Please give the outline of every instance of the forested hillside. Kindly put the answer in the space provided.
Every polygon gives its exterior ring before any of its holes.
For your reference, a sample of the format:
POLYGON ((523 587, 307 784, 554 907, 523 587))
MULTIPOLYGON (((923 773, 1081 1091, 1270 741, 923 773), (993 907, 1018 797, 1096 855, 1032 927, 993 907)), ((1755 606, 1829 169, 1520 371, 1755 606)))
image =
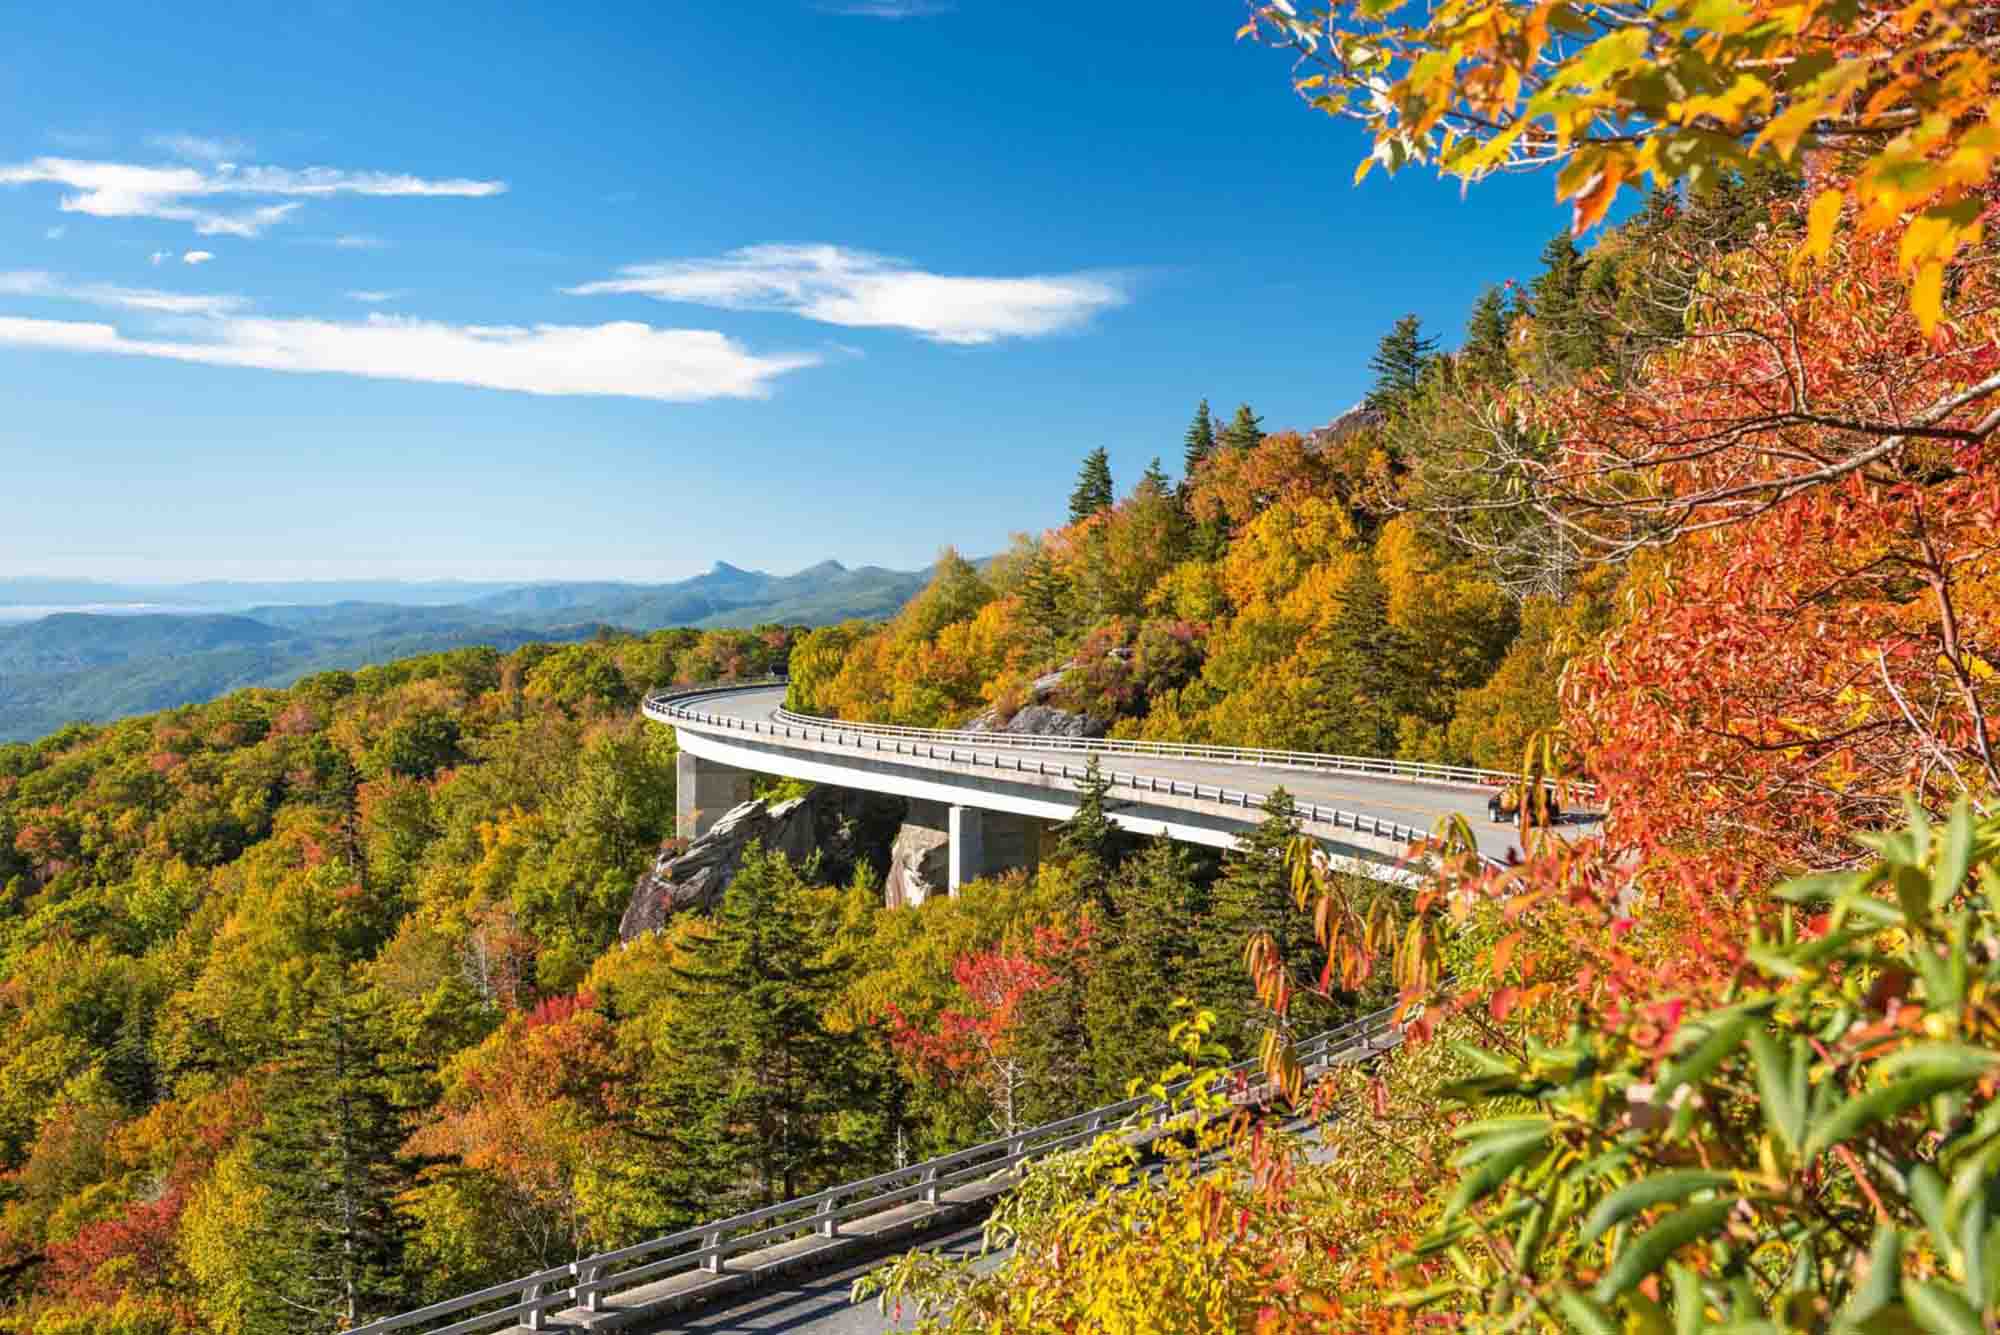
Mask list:
MULTIPOLYGON (((755 632, 672 631, 511 650, 467 649, 313 678, 0 750, 0 1282, 8 1327, 37 1334, 322 1331, 961 1145, 1124 1094, 1131 1078, 1170 1063, 1174 997, 1201 994, 1229 1014, 1220 1037, 1246 1050, 1271 1023, 1239 961, 1247 933, 1278 922, 1306 941, 1282 857, 1294 830, 1282 808, 1228 865, 1163 842, 1143 847, 1113 831, 1095 794, 1043 868, 910 909, 884 910, 879 866, 827 885, 818 866, 752 854, 716 910, 621 946, 616 928, 640 877, 673 842, 673 734, 637 715, 650 686, 761 675, 785 666, 798 632, 770 626, 755 632)), ((1344 1014, 1363 998, 1345 993, 1299 1007, 1299 1024, 1344 1014)))
MULTIPOLYGON (((1173 1331, 1496 1329, 1978 1332, 2000 1318, 2000 946, 1997 942, 2000 491, 1992 454, 2000 349, 1987 167, 1998 146, 1950 21, 1927 10, 1840 39, 1877 62, 1848 82, 1790 19, 1742 28, 1711 6, 1697 20, 1624 24, 1567 71, 1619 121, 1564 186, 1587 225, 1641 169, 1668 185, 1586 247, 1559 236, 1527 282, 1488 290, 1448 348, 1411 317, 1383 334, 1367 402, 1313 430, 1268 429, 1249 405, 1194 420, 1121 496, 1102 450, 1084 454, 1068 521, 980 568, 951 554, 888 622, 632 636, 415 658, 0 748, 0 1272, 8 1324, 37 1335, 316 1332, 982 1137, 1113 1094, 1170 1066, 1260 1050, 1275 1081, 1321 1115, 1322 1155, 1245 1119, 1217 1119, 1210 1140, 1238 1157, 1217 1174, 1175 1157, 1152 1179, 1115 1138, 1043 1175, 1004 1210, 1012 1259, 985 1270, 914 1256, 874 1282, 952 1329, 1173 1331), (1590 774, 1610 808, 1604 832, 1573 842, 1537 832, 1513 867, 1479 867, 1441 830, 1418 892, 1333 874, 1303 855, 1283 804, 1226 859, 1117 835, 1093 789, 1044 866, 912 909, 884 910, 874 868, 826 885, 823 864, 752 855, 715 909, 620 944, 618 916, 672 831, 672 736, 635 713, 648 686, 754 675, 788 663, 794 705, 861 719, 1000 725, 1035 703, 1127 736, 1312 748, 1590 774), (1386 996, 1401 1000, 1406 1047, 1303 1089, 1288 1039, 1386 996), (1898 115, 1877 137, 1791 152, 1813 124, 1898 115), (1712 126, 1791 138, 1780 161, 1717 148, 1712 126), (1708 91, 1664 104, 1663 66, 1708 91), (1799 118, 1758 121, 1782 94, 1799 118)), ((1555 8, 1527 35, 1468 23, 1448 5, 1389 46, 1273 9, 1261 18, 1372 116, 1394 119, 1576 19, 1555 8), (1373 81, 1408 56, 1423 73, 1386 101, 1373 81)), ((1481 109, 1449 152, 1510 152, 1519 70, 1468 92, 1481 109)))
POLYGON ((60 613, 0 626, 0 740, 27 740, 78 720, 97 722, 208 699, 243 686, 284 687, 309 674, 482 645, 511 650, 536 641, 586 639, 605 626, 636 632, 675 627, 717 629, 779 623, 812 625, 893 614, 924 583, 925 573, 865 567, 850 570, 831 560, 785 577, 718 564, 702 575, 668 584, 558 583, 498 588, 476 585, 314 584, 204 584, 143 588, 48 580, 0 580, 0 619, 27 597, 171 602, 183 611, 128 614, 101 611, 60 613), (250 603, 269 594, 313 598, 306 602, 250 603), (228 606, 228 612, 188 612, 187 605, 228 606))
POLYGON ((1302 949, 1270 932, 1245 953, 1274 1012, 1329 986, 1392 980, 1409 1040, 1395 1055, 1301 1089, 1281 1047, 1266 1064, 1319 1114, 1316 1148, 1239 1123, 1210 1137, 1236 1157, 1215 1174, 1184 1161, 1126 1191, 1134 1156, 1113 1142, 1043 1178, 1006 1216, 1010 1258, 992 1269, 912 1255, 868 1284, 936 1330, 1990 1332, 2000 1321, 2000 826, 1993 712, 2000 704, 2000 509, 1994 80, 1990 14, 1920 5, 1617 7, 1535 1, 1414 7, 1257 4, 1242 33, 1284 49, 1307 105, 1364 124, 1375 147, 1358 172, 1423 163, 1466 178, 1550 165, 1581 234, 1644 180, 1637 208, 1583 251, 1558 238, 1530 283, 1487 293, 1456 349, 1439 356, 1412 320, 1383 339, 1369 421, 1315 438, 1192 433, 1185 492, 1154 476, 1114 504, 1097 459, 1086 461, 1072 521, 981 582, 962 572, 936 617, 815 634, 794 654, 801 694, 850 714, 944 717, 1014 704, 1038 663, 1073 659, 1056 690, 1131 734, 1336 746, 1588 772, 1609 805, 1604 832, 1572 841, 1536 832, 1517 866, 1477 868, 1441 830, 1426 891, 1397 906, 1296 865, 1315 931, 1302 949))

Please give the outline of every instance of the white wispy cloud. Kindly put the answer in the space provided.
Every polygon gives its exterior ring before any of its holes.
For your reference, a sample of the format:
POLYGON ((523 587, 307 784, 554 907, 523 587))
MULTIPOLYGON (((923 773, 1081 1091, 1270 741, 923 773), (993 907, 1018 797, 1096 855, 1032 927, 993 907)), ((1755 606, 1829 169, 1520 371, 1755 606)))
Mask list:
POLYGON ((177 293, 93 283, 72 284, 43 271, 0 272, 0 295, 71 300, 135 313, 153 327, 136 333, 105 322, 0 315, 0 345, 172 360, 218 366, 464 385, 543 395, 620 396, 671 402, 766 398, 778 377, 820 363, 816 354, 757 355, 720 331, 664 328, 628 321, 589 325, 481 326, 376 314, 357 321, 268 317, 246 313, 247 301, 234 295, 177 293))
POLYGON ((401 294, 393 291, 377 290, 350 290, 345 294, 349 299, 359 302, 370 304, 380 304, 394 300, 401 294))
POLYGON ((46 228, 44 235, 47 240, 60 240, 66 235, 67 229, 65 225, 57 225, 46 228))
POLYGON ((199 249, 193 249, 185 252, 182 256, 182 262, 193 267, 213 260, 215 256, 213 252, 199 249))
POLYGON ((149 264, 156 267, 171 257, 171 253, 163 250, 157 250, 150 253, 148 260, 149 264))
POLYGON ((0 295, 53 298, 130 311, 176 316, 220 317, 238 312, 249 306, 246 298, 233 294, 184 293, 93 282, 72 283, 44 270, 0 271, 0 295))
POLYGON ((165 133, 148 136, 147 143, 185 160, 217 163, 239 161, 251 152, 251 146, 245 141, 232 137, 210 137, 179 133, 165 133))
POLYGON ((341 195, 429 198, 445 197, 480 198, 505 192, 505 182, 459 178, 433 179, 402 173, 312 167, 300 169, 228 164, 155 166, 43 156, 24 163, 0 164, 0 185, 58 184, 73 192, 61 196, 60 208, 66 212, 109 218, 142 217, 190 223, 198 234, 254 237, 299 209, 303 200, 341 195), (218 201, 260 198, 282 201, 243 208, 218 207, 218 201))
POLYGON ((575 295, 627 293, 728 309, 785 311, 838 326, 906 329, 937 342, 976 345, 1008 338, 1041 336, 1080 328, 1099 312, 1129 301, 1129 281, 1115 273, 1080 273, 1010 277, 959 276, 930 273, 897 259, 831 245, 782 245, 747 246, 715 259, 659 262, 624 267, 617 277, 565 289, 575 295))
POLYGON ((330 244, 337 248, 355 250, 374 250, 387 248, 389 243, 383 238, 369 234, 343 234, 332 238, 330 244))
POLYGON ((929 16, 952 11, 957 7, 948 0, 849 0, 845 3, 825 3, 815 6, 824 12, 848 16, 899 19, 929 16))

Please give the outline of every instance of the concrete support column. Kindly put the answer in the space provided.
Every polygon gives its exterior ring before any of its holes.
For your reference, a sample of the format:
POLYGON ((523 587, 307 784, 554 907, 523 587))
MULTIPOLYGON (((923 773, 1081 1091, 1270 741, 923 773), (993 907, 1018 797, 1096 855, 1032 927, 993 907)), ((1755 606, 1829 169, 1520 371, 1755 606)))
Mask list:
POLYGON ((1041 862, 1042 831, 1045 823, 1031 816, 989 811, 985 813, 982 832, 985 859, 981 874, 990 875, 1017 870, 1032 872, 1041 862))
POLYGON ((948 814, 949 853, 948 858, 948 891, 955 897, 964 883, 977 879, 985 873, 984 820, 988 814, 977 808, 953 805, 948 814))
POLYGON ((676 757, 676 835, 691 840, 704 835, 727 811, 751 798, 751 772, 698 757, 683 750, 676 757))

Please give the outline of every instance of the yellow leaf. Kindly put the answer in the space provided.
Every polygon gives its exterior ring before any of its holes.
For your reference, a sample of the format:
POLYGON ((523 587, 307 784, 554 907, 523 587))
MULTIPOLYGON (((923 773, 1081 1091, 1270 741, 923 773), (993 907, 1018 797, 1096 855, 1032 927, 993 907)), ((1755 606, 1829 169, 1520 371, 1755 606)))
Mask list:
POLYGON ((1814 200, 1809 210, 1807 242, 1802 253, 1810 258, 1818 258, 1826 255, 1830 247, 1835 229, 1840 217, 1845 192, 1837 188, 1830 188, 1821 192, 1814 200))
POLYGON ((1942 288, 1944 267, 1942 261, 1932 260, 1921 267, 1911 291, 1911 307, 1919 322, 1921 330, 1927 337, 1933 333, 1942 316, 1942 288))

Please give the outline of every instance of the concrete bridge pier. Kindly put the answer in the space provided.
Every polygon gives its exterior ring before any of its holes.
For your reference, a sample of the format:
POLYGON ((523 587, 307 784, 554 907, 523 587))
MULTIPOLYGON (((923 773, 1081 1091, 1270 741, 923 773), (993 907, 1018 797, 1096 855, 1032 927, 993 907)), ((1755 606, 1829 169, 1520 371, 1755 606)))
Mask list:
POLYGON ((1045 822, 1029 816, 987 810, 955 804, 948 809, 949 858, 948 863, 948 890, 955 896, 965 882, 1011 870, 1033 870, 1041 861, 1045 822))
POLYGON ((676 756, 676 833, 679 838, 693 840, 708 832, 721 817, 734 807, 750 800, 752 772, 696 756, 683 749, 676 756))

